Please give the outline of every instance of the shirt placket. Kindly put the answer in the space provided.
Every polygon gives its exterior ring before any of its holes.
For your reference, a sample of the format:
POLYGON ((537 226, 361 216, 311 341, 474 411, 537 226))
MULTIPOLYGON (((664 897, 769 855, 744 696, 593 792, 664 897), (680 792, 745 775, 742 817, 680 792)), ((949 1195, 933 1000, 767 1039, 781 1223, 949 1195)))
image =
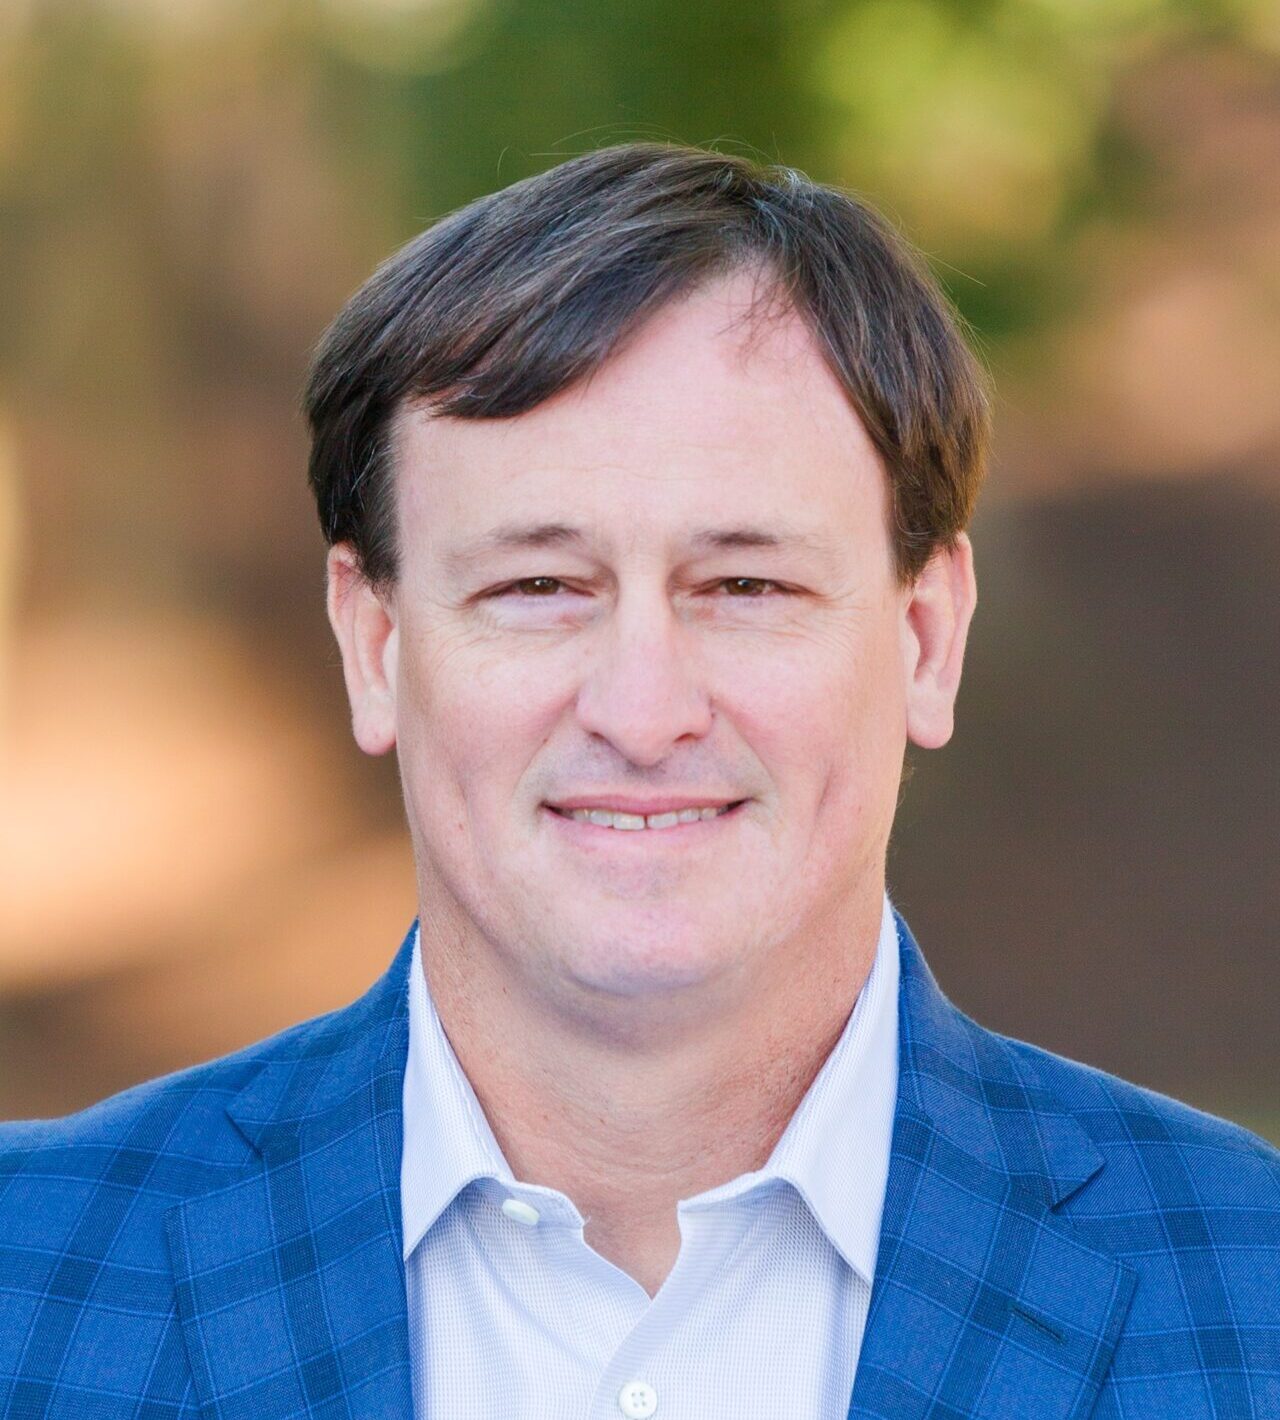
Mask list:
POLYGON ((660 1411, 664 1420, 680 1417, 697 1420, 690 1398, 698 1393, 697 1378, 689 1374, 686 1366, 679 1375, 671 1364, 672 1342, 694 1307, 707 1304, 707 1278, 725 1279, 720 1275, 755 1222, 754 1211, 739 1202, 728 1202, 711 1209, 685 1210, 681 1215, 682 1243, 672 1271, 606 1366, 597 1385, 586 1420, 644 1420, 660 1411), (717 1226, 707 1226, 714 1212, 717 1226))

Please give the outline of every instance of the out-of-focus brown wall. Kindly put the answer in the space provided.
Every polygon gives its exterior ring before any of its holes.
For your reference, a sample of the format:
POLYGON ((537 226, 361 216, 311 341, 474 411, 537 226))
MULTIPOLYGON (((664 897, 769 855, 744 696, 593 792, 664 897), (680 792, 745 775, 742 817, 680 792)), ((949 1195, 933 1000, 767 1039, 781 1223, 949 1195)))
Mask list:
POLYGON ((949 993, 983 1020, 1280 1134, 1276 845, 1280 804, 1271 722, 1280 687, 1280 267, 1280 26, 1269 3, 1037 0, 958 7, 935 0, 837 0, 818 6, 576 0, 302 0, 264 7, 225 0, 29 0, 0 9, 0 810, 0 1116, 63 1112, 146 1076, 219 1053, 355 996, 385 966, 416 908, 394 765, 357 755, 322 607, 322 545, 304 487, 305 442, 295 406, 310 346, 343 299, 390 249, 447 208, 592 144, 641 136, 711 141, 795 163, 879 201, 921 242, 973 328, 999 389, 997 457, 976 530, 981 596, 954 745, 916 758, 890 858, 890 883, 949 993))

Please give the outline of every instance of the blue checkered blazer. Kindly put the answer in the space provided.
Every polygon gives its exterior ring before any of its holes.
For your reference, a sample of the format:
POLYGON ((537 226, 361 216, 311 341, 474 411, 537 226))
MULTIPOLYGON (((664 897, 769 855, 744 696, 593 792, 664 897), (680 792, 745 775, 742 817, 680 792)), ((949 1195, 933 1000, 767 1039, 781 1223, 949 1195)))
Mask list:
MULTIPOLYGON (((0 1126, 0 1415, 10 1420, 287 1420, 411 1420, 412 1408, 398 1190, 411 933, 388 973, 361 1001, 223 1060, 144 1085, 67 1119, 0 1126)), ((887 1420, 1084 1420, 1231 1420, 1280 1416, 1280 1154, 1246 1132, 1105 1075, 979 1028, 943 998, 903 921, 899 1093, 877 1274, 849 1415, 887 1420)))

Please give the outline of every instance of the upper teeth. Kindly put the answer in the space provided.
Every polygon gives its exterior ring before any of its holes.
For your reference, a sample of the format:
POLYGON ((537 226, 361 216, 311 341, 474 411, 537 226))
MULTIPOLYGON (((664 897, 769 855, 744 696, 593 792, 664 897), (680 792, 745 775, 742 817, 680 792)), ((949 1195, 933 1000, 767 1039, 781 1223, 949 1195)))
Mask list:
POLYGON ((641 815, 595 809, 576 809, 563 811, 574 819, 604 827, 626 830, 663 829, 704 819, 711 819, 726 811, 731 805, 687 809, 650 815, 641 815))

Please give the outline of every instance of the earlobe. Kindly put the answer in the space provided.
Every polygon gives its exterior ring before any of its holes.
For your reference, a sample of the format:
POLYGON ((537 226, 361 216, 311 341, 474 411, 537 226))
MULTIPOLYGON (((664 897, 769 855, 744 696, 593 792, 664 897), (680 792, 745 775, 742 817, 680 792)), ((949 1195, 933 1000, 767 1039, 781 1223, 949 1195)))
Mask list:
POLYGON ((906 676, 907 734, 911 741, 923 748, 939 748, 951 738, 954 720, 954 705, 959 686, 969 626, 976 604, 976 585, 971 544, 966 534, 960 534, 952 546, 938 550, 917 578, 904 609, 903 626, 904 671, 906 676))
POLYGON ((341 652, 345 682, 351 708, 353 734, 359 747, 370 755, 382 755, 396 744, 396 699, 398 644, 398 630, 391 601, 375 589, 362 574, 353 548, 341 542, 330 549, 328 560, 327 613, 341 652))

